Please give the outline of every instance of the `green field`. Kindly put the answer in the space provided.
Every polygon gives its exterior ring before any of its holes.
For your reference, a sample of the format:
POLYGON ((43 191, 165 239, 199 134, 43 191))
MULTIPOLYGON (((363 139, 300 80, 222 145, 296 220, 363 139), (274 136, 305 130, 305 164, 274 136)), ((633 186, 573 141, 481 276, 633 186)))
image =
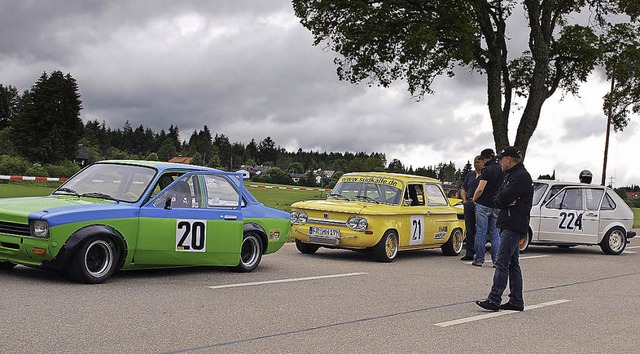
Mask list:
POLYGON ((634 223, 633 228, 640 228, 640 208, 632 208, 632 209, 634 213, 634 223))
MULTIPOLYGON (((264 184, 251 182, 245 184, 250 192, 262 203, 268 206, 286 211, 290 211, 290 205, 295 202, 303 200, 318 199, 325 199, 327 194, 323 191, 308 191, 285 189, 272 189, 249 187, 249 184, 254 185, 266 185, 264 184)), ((0 198, 32 196, 44 196, 49 194, 61 184, 57 182, 16 181, 0 181, 0 198)), ((290 186, 281 186, 284 187, 292 187, 290 186)))

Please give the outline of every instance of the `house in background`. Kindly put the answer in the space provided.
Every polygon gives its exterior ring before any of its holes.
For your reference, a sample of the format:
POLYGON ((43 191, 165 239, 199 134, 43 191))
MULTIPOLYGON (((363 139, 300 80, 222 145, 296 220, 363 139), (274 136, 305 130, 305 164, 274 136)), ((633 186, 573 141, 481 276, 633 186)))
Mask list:
POLYGON ((83 144, 78 144, 78 150, 74 161, 81 167, 83 167, 87 165, 89 159, 85 148, 83 144))
POLYGON ((175 163, 187 164, 191 164, 191 162, 193 159, 193 157, 188 157, 178 156, 170 159, 168 162, 175 163))

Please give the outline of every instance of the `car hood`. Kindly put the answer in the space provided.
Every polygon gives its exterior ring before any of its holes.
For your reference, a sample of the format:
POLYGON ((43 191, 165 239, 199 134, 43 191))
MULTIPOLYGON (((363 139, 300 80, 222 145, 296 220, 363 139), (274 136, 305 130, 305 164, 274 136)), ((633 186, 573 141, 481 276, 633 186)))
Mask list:
POLYGON ((398 206, 393 206, 385 204, 378 204, 371 202, 359 201, 335 200, 329 199, 331 200, 314 200, 297 202, 292 204, 292 208, 297 209, 328 211, 359 214, 364 213, 382 213, 389 212, 393 210, 397 210, 398 206))
POLYGON ((48 219, 67 214, 92 211, 94 214, 99 211, 103 211, 117 207, 129 203, 119 203, 109 200, 94 198, 82 198, 64 195, 64 196, 29 197, 17 198, 8 198, 0 199, 0 221, 20 223, 26 223, 29 218, 41 219, 48 219))

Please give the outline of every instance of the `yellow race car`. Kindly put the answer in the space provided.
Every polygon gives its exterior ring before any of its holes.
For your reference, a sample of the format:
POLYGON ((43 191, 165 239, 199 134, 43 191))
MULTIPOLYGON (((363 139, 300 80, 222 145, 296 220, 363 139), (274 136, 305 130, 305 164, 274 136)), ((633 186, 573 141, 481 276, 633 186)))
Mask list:
POLYGON ((410 175, 387 173, 349 173, 342 176, 325 200, 302 201, 292 204, 291 218, 292 230, 298 251, 307 254, 313 254, 321 247, 357 250, 370 250, 377 261, 390 262, 397 256, 397 251, 427 249, 440 247, 445 255, 456 256, 462 251, 464 235, 464 216, 460 209, 452 206, 444 193, 439 181, 431 178, 410 175))

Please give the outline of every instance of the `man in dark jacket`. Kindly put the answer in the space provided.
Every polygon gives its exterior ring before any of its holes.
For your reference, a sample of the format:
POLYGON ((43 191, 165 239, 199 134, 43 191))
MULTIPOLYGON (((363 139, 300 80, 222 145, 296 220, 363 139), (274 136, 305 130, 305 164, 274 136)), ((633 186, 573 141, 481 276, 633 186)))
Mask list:
POLYGON ((466 233, 466 250, 465 255, 460 260, 467 261, 471 261, 474 259, 475 249, 476 217, 475 219, 475 205, 472 200, 479 183, 480 177, 484 164, 483 158, 479 155, 474 158, 474 170, 468 173, 462 186, 461 198, 463 201, 464 214, 466 233))
POLYGON ((522 163, 522 156, 519 149, 510 146, 504 149, 498 156, 501 168, 505 173, 504 180, 494 198, 494 204, 499 210, 497 225, 501 231, 499 248, 497 258, 496 270, 494 274, 492 287, 488 299, 475 302, 482 308, 493 311, 498 311, 499 309, 520 311, 524 311, 523 288, 522 274, 519 263, 519 243, 521 239, 527 236, 533 196, 532 178, 522 163), (508 281, 510 289, 509 301, 501 305, 502 296, 508 281))

